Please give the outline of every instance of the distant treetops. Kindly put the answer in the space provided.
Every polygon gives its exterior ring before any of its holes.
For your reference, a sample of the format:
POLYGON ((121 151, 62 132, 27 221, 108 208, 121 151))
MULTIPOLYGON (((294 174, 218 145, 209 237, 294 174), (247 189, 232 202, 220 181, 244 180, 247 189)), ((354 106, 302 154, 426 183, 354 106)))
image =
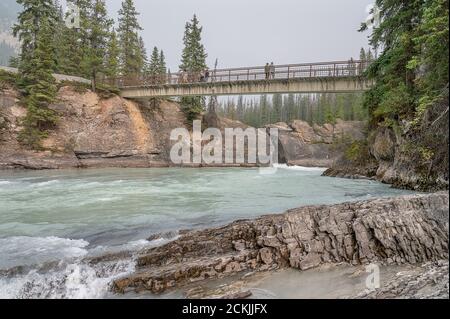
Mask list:
MULTIPOLYGON (((21 143, 35 149, 40 149, 42 139, 46 137, 49 131, 57 122, 57 114, 48 107, 55 100, 57 91, 56 84, 52 74, 58 73, 91 78, 93 92, 97 89, 99 80, 105 77, 114 78, 121 76, 133 76, 141 74, 163 80, 167 72, 164 52, 155 47, 149 59, 143 39, 140 35, 141 27, 138 21, 139 13, 136 9, 133 0, 124 0, 118 14, 117 28, 114 21, 109 18, 104 0, 66 0, 78 6, 80 13, 80 27, 73 28, 65 23, 67 17, 58 0, 16 0, 23 7, 13 28, 13 33, 21 40, 20 55, 12 63, 19 68, 18 86, 23 94, 23 102, 28 108, 27 115, 22 124, 24 128, 20 135, 21 143)), ((186 47, 183 51, 182 64, 186 71, 206 67, 204 49, 200 42, 201 29, 198 25, 198 21, 195 16, 192 23, 188 23, 184 41, 186 47)))

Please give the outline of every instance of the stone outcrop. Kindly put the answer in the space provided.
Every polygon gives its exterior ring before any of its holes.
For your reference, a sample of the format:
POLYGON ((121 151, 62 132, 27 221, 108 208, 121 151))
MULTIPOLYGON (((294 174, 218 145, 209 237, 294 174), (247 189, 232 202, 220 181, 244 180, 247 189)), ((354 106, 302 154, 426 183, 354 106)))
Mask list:
POLYGON ((393 185, 398 188, 402 188, 427 191, 449 190, 449 138, 448 97, 427 108, 420 122, 416 123, 404 120, 392 127, 381 126, 373 129, 369 132, 367 159, 364 163, 353 163, 341 158, 324 174, 328 176, 345 177, 359 177, 363 175, 393 185))
POLYGON ((327 206, 305 207, 291 210, 281 215, 266 216, 255 220, 238 221, 224 227, 183 233, 181 237, 163 246, 141 251, 137 259, 137 268, 134 274, 115 281, 113 286, 116 292, 125 292, 131 289, 138 291, 144 290, 157 293, 195 281, 200 281, 212 278, 219 278, 245 272, 265 271, 288 267, 304 270, 331 263, 347 263, 355 265, 371 263, 396 264, 408 263, 416 264, 448 258, 448 221, 449 193, 434 193, 436 194, 406 196, 388 199, 380 199, 327 206))
POLYGON ((296 120, 288 124, 286 123, 276 123, 267 127, 279 128, 279 140, 280 162, 290 165, 328 167, 332 166, 335 160, 342 155, 335 146, 343 139, 360 140, 366 138, 364 133, 366 124, 363 122, 349 122, 338 120, 335 125, 325 124, 323 126, 315 125, 312 126, 304 121, 296 120))
POLYGON ((59 168, 88 167, 155 167, 168 165, 170 146, 170 132, 173 128, 185 127, 185 116, 176 103, 167 101, 162 101, 150 105, 140 104, 114 96, 102 98, 97 94, 87 91, 81 92, 71 87, 63 87, 59 90, 57 102, 50 107, 59 114, 59 120, 57 126, 43 142, 44 151, 37 152, 25 149, 17 142, 17 134, 21 130, 20 121, 26 114, 26 109, 20 105, 18 93, 13 90, 4 90, 0 94, 1 133, 0 144, 0 168, 54 169, 59 168))
MULTIPOLYGON (((66 86, 59 89, 57 101, 50 108, 58 112, 59 118, 57 126, 43 142, 44 151, 38 152, 27 150, 18 143, 17 136, 21 129, 20 121, 26 114, 26 108, 20 105, 18 93, 12 89, 1 89, 0 94, 0 168, 19 168, 38 169, 116 167, 150 167, 171 166, 170 151, 174 142, 169 140, 171 131, 176 128, 188 128, 185 116, 178 103, 164 100, 137 103, 114 95, 103 97, 88 90, 81 91, 72 87, 66 86)), ((320 166, 326 167, 331 165, 335 157, 333 143, 344 135, 356 139, 363 138, 363 123, 338 121, 335 125, 328 125, 311 127, 308 123, 294 120, 291 124, 281 123, 273 125, 280 128, 280 161, 291 165, 320 166)), ((223 132, 225 128, 249 128, 244 123, 207 114, 204 119, 205 127, 213 124, 223 132)), ((203 163, 184 166, 209 166, 203 163)), ((226 164, 225 166, 250 166, 241 164, 234 165, 226 164)))

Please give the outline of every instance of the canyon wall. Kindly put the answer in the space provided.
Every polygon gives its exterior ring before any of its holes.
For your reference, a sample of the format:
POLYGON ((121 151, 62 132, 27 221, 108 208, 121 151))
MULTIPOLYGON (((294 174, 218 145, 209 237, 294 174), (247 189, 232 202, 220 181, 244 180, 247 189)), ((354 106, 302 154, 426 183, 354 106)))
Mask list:
MULTIPOLYGON (((21 105, 18 92, 11 88, 3 88, 0 93, 0 169, 16 168, 43 169, 100 167, 152 167, 171 166, 170 151, 175 142, 170 141, 170 132, 176 128, 189 128, 185 115, 178 103, 166 100, 139 102, 127 100, 113 94, 97 94, 87 90, 69 86, 65 86, 59 89, 57 100, 50 108, 58 113, 59 120, 55 128, 51 130, 49 136, 43 142, 43 149, 39 151, 28 150, 19 144, 17 138, 21 128, 21 120, 26 114, 26 108, 21 105)), ((335 125, 313 126, 301 121, 294 121, 290 124, 278 123, 272 126, 280 129, 279 148, 281 162, 295 165, 329 167, 337 157, 335 145, 343 136, 349 136, 353 139, 363 139, 364 123, 338 121, 335 125)), ((215 123, 222 131, 226 128, 248 128, 244 123, 224 118, 217 118, 215 123)), ((188 166, 207 166, 202 163, 188 166)), ((256 166, 252 164, 244 166, 256 166)))

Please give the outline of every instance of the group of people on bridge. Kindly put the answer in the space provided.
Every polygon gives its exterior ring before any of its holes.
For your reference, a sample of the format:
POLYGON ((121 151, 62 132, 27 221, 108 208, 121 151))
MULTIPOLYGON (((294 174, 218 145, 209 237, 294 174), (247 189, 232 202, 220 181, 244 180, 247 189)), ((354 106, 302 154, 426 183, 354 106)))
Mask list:
POLYGON ((264 70, 265 68, 265 79, 267 80, 271 79, 275 79, 275 66, 273 62, 270 63, 272 64, 266 63, 264 70))
POLYGON ((200 72, 187 72, 183 70, 180 73, 178 79, 178 84, 194 83, 199 82, 205 82, 203 83, 209 82, 210 78, 210 72, 208 68, 206 68, 206 69, 200 72))
POLYGON ((257 67, 214 70, 212 72, 206 67, 202 70, 191 71, 184 69, 180 72, 172 75, 171 73, 154 75, 148 74, 142 74, 114 79, 110 79, 110 82, 120 86, 147 85, 183 84, 200 83, 211 83, 227 81, 228 82, 237 81, 262 80, 264 77, 266 81, 277 79, 311 78, 322 77, 359 77, 363 76, 371 61, 359 61, 352 58, 348 61, 310 64, 301 64, 281 65, 275 66, 273 62, 269 63, 262 67, 257 67))

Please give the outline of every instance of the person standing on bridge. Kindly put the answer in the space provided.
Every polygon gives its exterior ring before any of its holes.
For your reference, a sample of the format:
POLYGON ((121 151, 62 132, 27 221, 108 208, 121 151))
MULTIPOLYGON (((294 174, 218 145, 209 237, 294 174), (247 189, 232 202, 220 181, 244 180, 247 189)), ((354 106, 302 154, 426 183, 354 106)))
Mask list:
POLYGON ((265 78, 267 81, 270 77, 270 67, 269 63, 266 63, 265 70, 265 78))
POLYGON ((271 79, 275 79, 275 67, 273 62, 271 62, 270 69, 270 77, 271 79))

